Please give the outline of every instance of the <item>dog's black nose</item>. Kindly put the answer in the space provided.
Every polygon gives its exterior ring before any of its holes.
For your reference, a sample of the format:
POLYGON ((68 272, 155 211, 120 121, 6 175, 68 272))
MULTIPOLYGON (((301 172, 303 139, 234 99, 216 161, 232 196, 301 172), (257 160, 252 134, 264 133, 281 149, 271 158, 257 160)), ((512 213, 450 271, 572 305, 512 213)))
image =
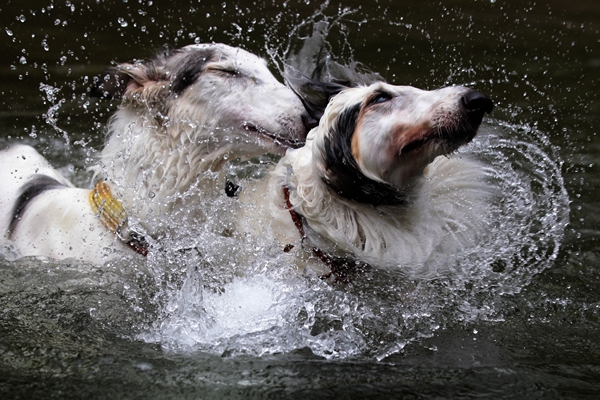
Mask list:
POLYGON ((481 110, 482 112, 489 113, 491 112, 494 106, 493 101, 489 97, 482 93, 477 91, 470 91, 464 95, 463 94, 462 100, 463 104, 468 111, 472 111, 481 110))
POLYGON ((484 114, 491 112, 494 106, 493 101, 489 97, 482 93, 477 91, 471 90, 461 97, 462 103, 466 110, 469 121, 472 126, 476 128, 481 124, 484 114))
POLYGON ((319 121, 310 115, 308 114, 303 114, 301 118, 304 126, 308 132, 317 126, 318 126, 319 121))

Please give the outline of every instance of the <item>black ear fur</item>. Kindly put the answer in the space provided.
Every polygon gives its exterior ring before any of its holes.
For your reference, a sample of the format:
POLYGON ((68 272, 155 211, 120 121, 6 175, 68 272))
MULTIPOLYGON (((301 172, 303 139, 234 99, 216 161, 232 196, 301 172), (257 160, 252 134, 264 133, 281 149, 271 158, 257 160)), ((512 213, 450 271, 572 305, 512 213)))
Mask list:
POLYGON ((376 206, 387 205, 398 205, 406 203, 409 199, 408 192, 394 187, 386 183, 376 181, 364 175, 352 153, 352 138, 355 132, 360 112, 362 108, 362 103, 358 103, 353 106, 346 108, 337 118, 336 122, 324 140, 322 151, 323 158, 325 162, 325 174, 322 178, 326 185, 342 197, 357 202, 376 206))
POLYGON ((316 79, 309 78, 291 67, 286 68, 286 80, 291 88, 301 100, 309 115, 317 121, 321 118, 328 103, 331 98, 349 86, 333 81, 329 82, 316 79))
POLYGON ((144 61, 136 61, 130 64, 121 64, 107 69, 98 77, 94 79, 94 84, 90 90, 90 96, 105 99, 122 98, 132 81, 140 86, 150 83, 170 80, 164 71, 168 69, 167 65, 171 57, 183 54, 187 55, 180 61, 171 66, 171 92, 178 95, 195 82, 203 71, 206 64, 215 59, 215 51, 211 49, 201 51, 197 50, 192 51, 181 49, 175 50, 165 50, 152 59, 144 61))
POLYGON ((302 101, 310 116, 318 121, 323 114, 330 99, 344 89, 361 85, 368 85, 378 81, 385 81, 380 75, 368 70, 361 63, 351 60, 343 65, 331 59, 330 47, 326 39, 332 26, 324 21, 315 24, 312 35, 304 39, 300 49, 287 57, 284 66, 284 77, 287 83, 302 101))

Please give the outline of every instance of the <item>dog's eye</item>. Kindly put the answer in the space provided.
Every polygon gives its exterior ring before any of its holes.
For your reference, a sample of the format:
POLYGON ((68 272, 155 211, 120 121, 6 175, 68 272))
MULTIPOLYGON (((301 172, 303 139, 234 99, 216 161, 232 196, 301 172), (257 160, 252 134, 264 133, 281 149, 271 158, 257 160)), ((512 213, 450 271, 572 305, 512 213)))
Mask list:
POLYGON ((239 72, 233 69, 221 68, 214 68, 213 71, 220 74, 232 77, 238 76, 239 74, 239 72))
POLYGON ((393 96, 387 93, 382 92, 375 95, 369 100, 368 105, 377 104, 385 102, 392 99, 393 96))

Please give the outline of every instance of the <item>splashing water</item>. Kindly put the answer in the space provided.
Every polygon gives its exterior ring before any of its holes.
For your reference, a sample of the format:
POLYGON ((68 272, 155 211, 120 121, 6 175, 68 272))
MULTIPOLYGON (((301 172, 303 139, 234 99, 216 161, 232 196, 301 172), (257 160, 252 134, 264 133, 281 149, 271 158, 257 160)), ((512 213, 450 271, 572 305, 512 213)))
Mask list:
MULTIPOLYGON (((224 233, 235 218, 226 199, 222 198, 205 205, 206 225, 192 227, 174 222, 174 229, 185 232, 183 241, 165 241, 164 248, 193 250, 166 250, 149 258, 143 265, 128 257, 99 269, 83 265, 29 261, 16 276, 11 290, 29 290, 17 283, 23 273, 33 277, 43 302, 54 289, 69 293, 97 291, 95 296, 70 305, 73 314, 83 314, 122 336, 159 344, 170 352, 203 351, 226 356, 278 354, 303 349, 330 360, 364 356, 381 360, 445 327, 477 320, 500 321, 504 319, 503 299, 524 289, 535 275, 552 266, 560 247, 568 217, 568 197, 561 174, 562 161, 545 134, 528 127, 494 121, 482 127, 479 136, 462 153, 480 160, 485 166, 485 174, 503 196, 491 205, 489 212, 494 223, 482 240, 448 256, 447 262, 452 274, 425 281, 411 281, 397 274, 379 270, 366 271, 350 284, 329 286, 309 271, 300 274, 290 257, 273 248, 272 243, 264 238, 237 239, 224 233)), ((57 125, 57 114, 65 99, 58 99, 59 89, 41 83, 40 88, 51 105, 44 117, 47 123, 69 142, 68 134, 57 125)), ((230 167, 229 173, 250 180, 264 175, 265 164, 251 162, 230 167)), ((293 51, 291 42, 277 43, 267 42, 269 56, 277 65, 293 51)), ((328 2, 312 16, 295 27, 290 37, 315 26, 328 2)), ((352 16, 354 11, 343 9, 337 19, 352 16)), ((11 259, 10 247, 1 250, 4 257, 11 259)), ((323 26, 326 31, 329 21, 326 17, 323 26)), ((342 46, 346 38, 341 31, 342 46)))
POLYGON ((52 104, 44 115, 44 118, 47 124, 51 126, 55 130, 62 135, 65 141, 66 146, 70 146, 70 140, 68 132, 58 126, 58 113, 60 109, 65 102, 65 99, 58 100, 57 95, 60 92, 60 88, 56 88, 48 84, 40 83, 40 90, 45 94, 47 103, 52 104))
MULTIPOLYGON (((533 276, 551 266, 557 255, 568 219, 568 198, 560 172, 561 162, 545 135, 527 127, 495 122, 482 126, 480 136, 462 152, 478 158, 485 164, 486 175, 503 195, 500 200, 489 205, 495 224, 481 241, 448 256, 450 274, 426 281, 409 281, 398 274, 375 270, 362 273, 350 284, 331 287, 309 272, 299 273, 290 258, 274 249, 268 240, 259 238, 244 241, 216 234, 224 224, 223 210, 217 211, 224 203, 215 203, 206 215, 219 215, 193 234, 202 253, 191 257, 179 256, 181 283, 163 292, 164 303, 150 329, 139 334, 138 338, 159 344, 171 351, 204 351, 225 355, 248 354, 254 355, 273 354, 308 348, 316 355, 332 359, 360 356, 374 357, 380 360, 403 349, 407 344, 433 335, 435 331, 446 326, 479 320, 500 321, 504 320, 503 300, 505 296, 518 293, 529 284, 533 276)), ((250 176, 257 167, 250 163, 238 166, 250 176)), ((155 271, 161 270, 163 261, 156 260, 155 271)))

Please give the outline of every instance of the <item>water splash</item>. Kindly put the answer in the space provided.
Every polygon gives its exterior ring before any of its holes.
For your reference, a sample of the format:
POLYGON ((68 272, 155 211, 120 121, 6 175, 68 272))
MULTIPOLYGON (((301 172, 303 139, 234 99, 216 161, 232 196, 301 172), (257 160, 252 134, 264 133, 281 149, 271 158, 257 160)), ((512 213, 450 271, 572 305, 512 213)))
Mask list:
POLYGON ((39 90, 45 94, 45 98, 47 102, 51 105, 47 112, 43 115, 45 122, 49 125, 56 131, 61 134, 65 141, 66 147, 70 146, 70 140, 68 132, 58 126, 58 113, 60 109, 65 103, 65 99, 58 99, 58 95, 62 89, 56 88, 48 84, 40 83, 39 90))
MULTIPOLYGON (((330 359, 366 356, 381 360, 449 325, 504 320, 504 299, 523 290, 538 273, 552 266, 561 244, 568 217, 568 198, 561 175, 561 162, 546 135, 527 127, 495 122, 483 126, 481 134, 462 154, 478 157, 485 164, 486 174, 503 196, 490 206, 495 224, 480 242, 463 248, 447 257, 449 274, 428 281, 412 282, 394 273, 382 271, 366 271, 348 285, 329 286, 308 271, 303 274, 298 271, 291 258, 273 248, 266 238, 251 238, 247 241, 217 235, 222 227, 225 203, 216 206, 206 215, 217 215, 195 234, 203 253, 192 260, 180 259, 187 269, 180 272, 185 278, 180 286, 166 293, 168 300, 153 328, 138 336, 143 340, 159 343, 170 351, 203 351, 230 356, 241 354, 261 355, 288 352, 301 348, 310 349, 315 355, 330 359)), ((256 165, 239 165, 251 176, 256 165)))

